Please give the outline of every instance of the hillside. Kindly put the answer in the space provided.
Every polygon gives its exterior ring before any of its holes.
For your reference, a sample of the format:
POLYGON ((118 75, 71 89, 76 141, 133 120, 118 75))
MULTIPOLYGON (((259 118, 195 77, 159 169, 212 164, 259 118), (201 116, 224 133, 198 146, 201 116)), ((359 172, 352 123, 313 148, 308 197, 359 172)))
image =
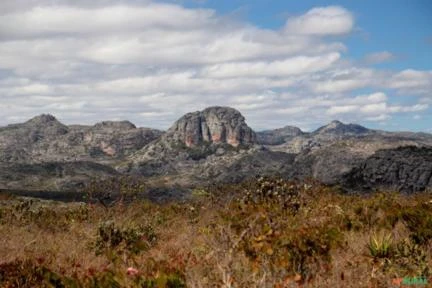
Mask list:
MULTIPOLYGON (((311 132, 304 132, 292 125, 279 129, 256 132, 246 124, 246 120, 239 111, 229 107, 214 106, 182 116, 166 132, 149 128, 139 128, 127 121, 103 121, 92 126, 76 125, 64 125, 51 115, 40 115, 24 123, 9 125, 0 129, 0 165, 5 168, 0 171, 0 188, 28 189, 73 190, 85 186, 93 177, 106 178, 118 175, 133 175, 154 184, 158 183, 167 187, 178 185, 189 188, 210 183, 234 183, 258 176, 278 176, 288 179, 304 179, 312 177, 325 184, 342 184, 348 188, 362 186, 346 179, 348 173, 361 174, 367 168, 367 178, 379 177, 379 170, 367 165, 377 152, 378 158, 382 150, 394 151, 400 147, 422 147, 426 152, 432 147, 432 135, 427 133, 391 132, 368 129, 359 125, 334 121, 311 132)), ((405 163, 406 176, 411 180, 410 192, 427 189, 431 184, 418 177, 415 166, 417 161, 428 162, 427 153, 415 156, 416 161, 405 163)), ((402 177, 377 183, 381 186, 406 191, 402 177)), ((389 161, 398 161, 398 156, 392 152, 388 152, 389 161)), ((374 186, 374 182, 366 185, 374 186)), ((360 175, 353 178, 360 179, 360 175)))

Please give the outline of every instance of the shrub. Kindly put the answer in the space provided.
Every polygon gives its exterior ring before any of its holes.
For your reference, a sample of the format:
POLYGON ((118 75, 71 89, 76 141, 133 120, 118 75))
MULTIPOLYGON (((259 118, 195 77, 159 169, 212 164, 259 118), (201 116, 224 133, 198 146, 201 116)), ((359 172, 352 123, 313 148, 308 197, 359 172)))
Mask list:
POLYGON ((137 254, 144 250, 146 250, 152 246, 156 241, 157 237, 151 225, 142 226, 119 228, 111 221, 101 223, 97 230, 97 238, 94 244, 96 255, 100 255, 106 252, 116 251, 118 253, 126 253, 137 254))
POLYGON ((73 204, 67 205, 54 202, 44 201, 32 199, 18 199, 9 206, 0 208, 1 215, 0 222, 9 223, 12 225, 34 224, 39 228, 50 231, 64 231, 68 230, 71 223, 74 222, 82 222, 88 220, 89 214, 88 207, 83 204, 73 204))
POLYGON ((4 287, 18 287, 22 288, 45 287, 65 287, 61 276, 47 268, 31 260, 14 260, 16 261, 0 264, 0 284, 4 287))
POLYGON ((413 207, 407 208, 401 211, 400 212, 400 217, 405 223, 411 232, 410 236, 413 241, 418 244, 427 244, 430 239, 432 239, 432 211, 430 205, 425 204, 421 204, 413 207))
POLYGON ((399 274, 400 275, 409 275, 416 276, 420 275, 428 277, 431 275, 430 270, 427 258, 427 254, 423 248, 419 245, 414 243, 407 239, 406 239, 397 244, 394 255, 392 258, 393 262, 393 265, 399 274))
POLYGON ((292 182, 286 181, 281 178, 259 177, 256 182, 251 182, 248 187, 245 188, 245 192, 240 199, 243 203, 248 204, 276 204, 281 206, 285 210, 295 214, 299 209, 301 205, 300 191, 300 187, 292 182))
POLYGON ((342 243, 343 236, 337 228, 331 227, 312 227, 301 229, 295 233, 290 233, 287 238, 283 238, 279 240, 275 248, 279 250, 278 246, 284 249, 284 252, 287 257, 288 263, 292 271, 296 274, 300 274, 304 278, 311 277, 319 271, 321 263, 330 263, 331 259, 330 252, 332 248, 336 247, 342 243))
POLYGON ((89 203, 97 202, 108 208, 108 206, 112 206, 117 203, 125 201, 129 202, 136 199, 139 194, 145 192, 146 188, 146 184, 140 177, 125 176, 119 177, 112 177, 100 180, 92 180, 85 186, 81 192, 85 194, 85 197, 89 203))

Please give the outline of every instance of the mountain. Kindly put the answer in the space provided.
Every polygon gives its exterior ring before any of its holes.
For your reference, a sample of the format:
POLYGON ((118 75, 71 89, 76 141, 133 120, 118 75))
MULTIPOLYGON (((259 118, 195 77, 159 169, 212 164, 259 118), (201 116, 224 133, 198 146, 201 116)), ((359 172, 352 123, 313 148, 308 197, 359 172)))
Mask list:
POLYGON ((248 126, 245 119, 239 111, 229 107, 215 106, 183 115, 166 132, 149 128, 139 128, 127 121, 103 121, 91 126, 81 125, 64 125, 53 116, 43 114, 23 123, 10 125, 0 128, 0 188, 19 189, 76 190, 93 178, 115 177, 119 175, 133 175, 143 178, 154 187, 158 185, 189 187, 214 183, 238 182, 258 175, 265 176, 278 175, 287 179, 302 179, 312 177, 323 183, 332 185, 337 184, 348 190, 369 191, 379 187, 411 192, 430 188, 431 161, 429 150, 432 146, 432 135, 427 133, 395 132, 371 130, 359 125, 334 121, 311 132, 303 132, 298 127, 288 126, 279 129, 255 132, 248 126))
POLYGON ((162 135, 163 131, 147 128, 139 128, 127 121, 109 121, 98 123, 93 126, 75 125, 68 126, 61 123, 52 115, 42 114, 23 123, 10 125, 0 128, 0 188, 26 189, 73 190, 83 186, 88 180, 97 177, 106 177, 118 175, 112 164, 116 163, 162 135))
POLYGON ((305 134, 302 130, 297 127, 291 126, 285 126, 285 127, 277 129, 271 130, 267 130, 259 132, 256 133, 257 137, 257 141, 259 144, 266 145, 277 145, 282 144, 292 139, 297 136, 300 136, 305 134))
POLYGON ((289 153, 296 153, 297 155, 294 165, 294 170, 290 177, 301 178, 312 177, 326 184, 339 184, 342 176, 357 167, 379 150, 392 149, 409 146, 424 147, 432 147, 432 135, 424 133, 396 132, 390 132, 375 130, 371 130, 356 124, 345 124, 339 121, 333 121, 327 125, 323 126, 312 132, 295 137, 282 144, 272 146, 267 144, 268 150, 289 153))
POLYGON ((114 122, 110 121, 98 123, 93 126, 89 126, 75 125, 67 126, 59 122, 54 116, 44 114, 39 116, 35 117, 24 123, 9 125, 0 129, 0 162, 27 163, 32 163, 52 161, 94 161, 95 159, 108 161, 125 156, 140 149, 150 142, 162 135, 162 131, 146 128, 139 128, 127 121, 114 122))
POLYGON ((175 141, 179 141, 183 143, 188 147, 194 147, 204 143, 225 143, 235 147, 243 144, 247 145, 256 143, 256 137, 255 133, 245 122, 245 118, 236 110, 232 108, 215 106, 216 107, 210 107, 202 111, 195 112, 186 114, 178 120, 175 123, 168 131, 166 138, 170 137, 175 141))
POLYGON ((323 126, 312 132, 312 135, 317 136, 339 137, 355 136, 366 135, 372 133, 372 131, 360 125, 354 124, 345 124, 339 121, 335 120, 327 125, 323 126))
POLYGON ((206 178, 212 178, 221 173, 226 166, 248 154, 252 153, 257 149, 255 132, 246 124, 245 119, 240 112, 232 108, 226 107, 214 106, 201 111, 186 114, 176 121, 168 131, 158 139, 147 145, 129 157, 129 162, 118 167, 119 171, 147 176, 158 176, 167 175, 176 176, 181 182, 192 183, 206 181, 206 178))

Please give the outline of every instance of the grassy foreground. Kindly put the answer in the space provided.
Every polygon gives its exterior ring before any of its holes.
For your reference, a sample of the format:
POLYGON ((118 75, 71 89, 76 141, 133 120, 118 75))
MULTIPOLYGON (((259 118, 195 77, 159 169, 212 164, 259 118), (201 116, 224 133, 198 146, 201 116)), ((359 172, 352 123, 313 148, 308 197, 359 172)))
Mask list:
POLYGON ((415 287, 431 287, 432 241, 432 194, 427 192, 415 195, 403 195, 395 193, 378 193, 362 196, 341 194, 337 190, 312 182, 300 183, 274 179, 261 178, 254 181, 205 189, 195 189, 192 200, 185 203, 156 204, 138 200, 128 204, 120 202, 109 208, 101 205, 72 203, 68 204, 2 196, 0 204, 0 287, 415 287))

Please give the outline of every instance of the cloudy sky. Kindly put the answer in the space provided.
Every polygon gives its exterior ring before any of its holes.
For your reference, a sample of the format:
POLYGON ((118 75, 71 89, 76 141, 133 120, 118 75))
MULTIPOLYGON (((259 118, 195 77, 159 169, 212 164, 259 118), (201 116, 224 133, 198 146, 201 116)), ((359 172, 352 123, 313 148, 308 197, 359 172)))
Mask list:
POLYGON ((241 111, 250 126, 257 130, 294 124, 308 131, 335 119, 381 129, 396 130, 432 131, 432 2, 428 0, 389 0, 335 1, 201 0, 177 1, 124 0, 0 0, 0 7, 0 125, 23 121, 42 113, 51 113, 64 123, 92 124, 99 121, 127 119, 140 126, 166 129, 184 113, 215 105, 234 107, 241 111))

